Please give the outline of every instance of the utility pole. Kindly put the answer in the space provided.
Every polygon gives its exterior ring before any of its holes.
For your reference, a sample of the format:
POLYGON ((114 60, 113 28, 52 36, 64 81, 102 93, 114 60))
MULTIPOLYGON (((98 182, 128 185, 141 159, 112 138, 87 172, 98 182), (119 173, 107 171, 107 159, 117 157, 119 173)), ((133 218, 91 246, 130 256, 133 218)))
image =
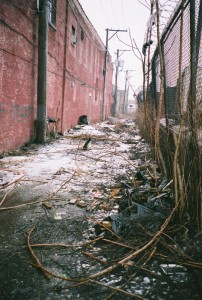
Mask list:
POLYGON ((128 70, 126 71, 125 82, 124 97, 124 111, 126 114, 127 110, 127 101, 128 103, 127 99, 128 95, 126 95, 127 93, 127 88, 128 74, 128 70))
POLYGON ((44 143, 46 140, 46 101, 47 79, 47 68, 48 46, 48 22, 49 0, 42 0, 41 3, 39 13, 39 19, 38 42, 38 72, 37 95, 37 113, 36 136, 36 141, 39 143, 44 143))
POLYGON ((107 67, 107 63, 108 47, 108 41, 109 29, 106 29, 106 41, 105 50, 104 65, 103 74, 104 78, 103 87, 103 96, 102 113, 102 119, 104 122, 105 118, 105 107, 106 91, 106 79, 107 67))
POLYGON ((115 29, 117 30, 111 29, 106 29, 106 43, 105 50, 104 65, 103 74, 104 78, 103 85, 103 95, 102 112, 102 120, 105 120, 105 110, 106 94, 106 86, 107 70, 107 64, 108 48, 108 41, 118 32, 127 32, 127 30, 123 30, 115 29), (115 32, 109 39, 109 32, 112 32, 110 31, 115 32))
POLYGON ((128 99, 129 89, 128 82, 129 76, 129 72, 136 71, 134 70, 127 70, 126 73, 125 79, 125 83, 124 98, 124 112, 127 113, 128 99))
POLYGON ((119 59, 122 54, 126 51, 132 51, 130 50, 123 50, 117 49, 117 62, 116 67, 115 82, 115 92, 114 96, 115 104, 115 116, 117 116, 119 112, 119 106, 118 91, 118 74, 120 65, 119 64, 119 59), (122 53, 119 56, 119 54, 121 50, 122 53))

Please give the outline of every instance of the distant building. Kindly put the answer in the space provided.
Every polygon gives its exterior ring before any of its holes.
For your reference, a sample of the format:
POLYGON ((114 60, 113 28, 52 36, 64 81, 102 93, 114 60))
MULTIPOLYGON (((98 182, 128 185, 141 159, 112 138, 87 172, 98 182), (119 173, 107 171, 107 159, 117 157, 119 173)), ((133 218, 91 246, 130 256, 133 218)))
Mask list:
MULTIPOLYGON (((80 115, 87 115, 90 122, 95 122, 102 119, 103 103, 103 71, 105 46, 80 5, 78 0, 49 0, 48 56, 47 89, 47 116, 57 120, 57 131, 63 132, 76 124, 80 115)), ((25 143, 35 139, 35 124, 37 108, 38 46, 38 33, 40 8, 39 3, 44 0, 37 1, 33 0, 0 0, 0 120, 1 124, 0 141, 0 152, 16 148, 25 143)), ((110 116, 113 101, 112 94, 112 65, 110 56, 107 65, 107 73, 105 111, 105 117, 110 116)))
POLYGON ((135 112, 137 109, 137 103, 136 99, 132 98, 134 99, 129 99, 128 102, 127 112, 130 113, 131 112, 135 112))

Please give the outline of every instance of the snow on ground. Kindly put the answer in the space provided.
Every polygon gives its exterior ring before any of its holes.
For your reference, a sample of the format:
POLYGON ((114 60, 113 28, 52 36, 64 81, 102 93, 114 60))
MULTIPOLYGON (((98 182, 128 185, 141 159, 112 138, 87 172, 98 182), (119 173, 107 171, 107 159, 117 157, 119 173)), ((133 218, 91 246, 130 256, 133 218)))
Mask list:
POLYGON ((67 190, 76 191, 79 195, 79 191, 87 193, 98 185, 108 187, 113 186, 116 177, 122 175, 129 169, 138 166, 138 161, 131 161, 129 157, 130 150, 141 140, 134 123, 130 121, 126 126, 125 132, 119 132, 119 127, 124 123, 112 124, 108 122, 103 122, 95 125, 77 126, 69 131, 65 136, 44 146, 37 146, 33 149, 26 151, 20 151, 20 156, 7 156, 1 160, 3 167, 1 171, 0 183, 8 182, 16 178, 21 174, 25 174, 24 180, 29 180, 37 183, 37 187, 41 186, 45 189, 49 188, 49 192, 53 192, 66 180, 74 174, 74 176, 70 182, 65 188, 67 190), (83 150, 83 146, 88 137, 92 137, 91 149, 87 150, 83 150), (126 132, 130 130, 134 133, 131 138, 131 133, 126 132))

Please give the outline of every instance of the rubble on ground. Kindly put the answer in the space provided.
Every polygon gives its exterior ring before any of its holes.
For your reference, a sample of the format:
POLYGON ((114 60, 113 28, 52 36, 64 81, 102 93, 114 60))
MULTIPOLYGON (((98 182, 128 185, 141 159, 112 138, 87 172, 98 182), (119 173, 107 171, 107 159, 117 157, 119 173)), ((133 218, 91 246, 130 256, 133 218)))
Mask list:
POLYGON ((191 243, 189 231, 185 226, 168 225, 172 218, 175 207, 172 191, 173 182, 162 177, 161 170, 152 158, 150 148, 141 136, 134 120, 128 120, 111 118, 107 121, 96 124, 79 124, 54 141, 50 141, 43 145, 27 145, 8 155, 4 155, 0 162, 0 207, 1 221, 0 236, 1 240, 0 251, 0 291, 2 299, 89 299, 155 299, 175 299, 179 297, 191 299, 199 299, 201 291, 196 270, 201 269, 200 245, 201 235, 194 238, 195 252, 191 243), (92 146, 83 148, 89 138, 92 146), (179 244, 183 239, 185 243, 184 249, 179 244))

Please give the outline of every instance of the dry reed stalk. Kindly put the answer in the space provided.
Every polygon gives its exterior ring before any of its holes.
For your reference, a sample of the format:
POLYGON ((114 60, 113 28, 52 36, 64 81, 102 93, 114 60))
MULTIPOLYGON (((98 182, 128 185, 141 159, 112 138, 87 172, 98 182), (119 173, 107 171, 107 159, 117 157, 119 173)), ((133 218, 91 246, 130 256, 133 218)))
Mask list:
POLYGON ((184 0, 182 0, 181 8, 180 29, 180 34, 179 55, 179 61, 178 74, 179 81, 178 86, 179 84, 178 91, 178 102, 181 119, 180 117, 180 126, 179 131, 177 137, 174 131, 173 133, 173 137, 175 148, 173 162, 173 172, 174 188, 175 202, 179 204, 179 208, 181 216, 183 212, 185 207, 185 204, 184 199, 185 201, 184 192, 185 194, 183 183, 182 173, 183 165, 179 165, 179 152, 182 141, 182 128, 184 124, 184 121, 182 115, 183 100, 182 93, 182 53, 183 35, 184 13, 184 0))
POLYGON ((165 161, 163 157, 160 145, 160 133, 159 135, 160 129, 160 121, 162 114, 163 107, 164 89, 164 72, 163 57, 161 44, 160 37, 160 21, 159 6, 159 2, 160 1, 156 0, 157 24, 157 33, 158 49, 160 65, 160 92, 158 104, 156 119, 155 128, 155 150, 157 159, 160 163, 161 164, 164 176, 167 177, 167 171, 165 161))

